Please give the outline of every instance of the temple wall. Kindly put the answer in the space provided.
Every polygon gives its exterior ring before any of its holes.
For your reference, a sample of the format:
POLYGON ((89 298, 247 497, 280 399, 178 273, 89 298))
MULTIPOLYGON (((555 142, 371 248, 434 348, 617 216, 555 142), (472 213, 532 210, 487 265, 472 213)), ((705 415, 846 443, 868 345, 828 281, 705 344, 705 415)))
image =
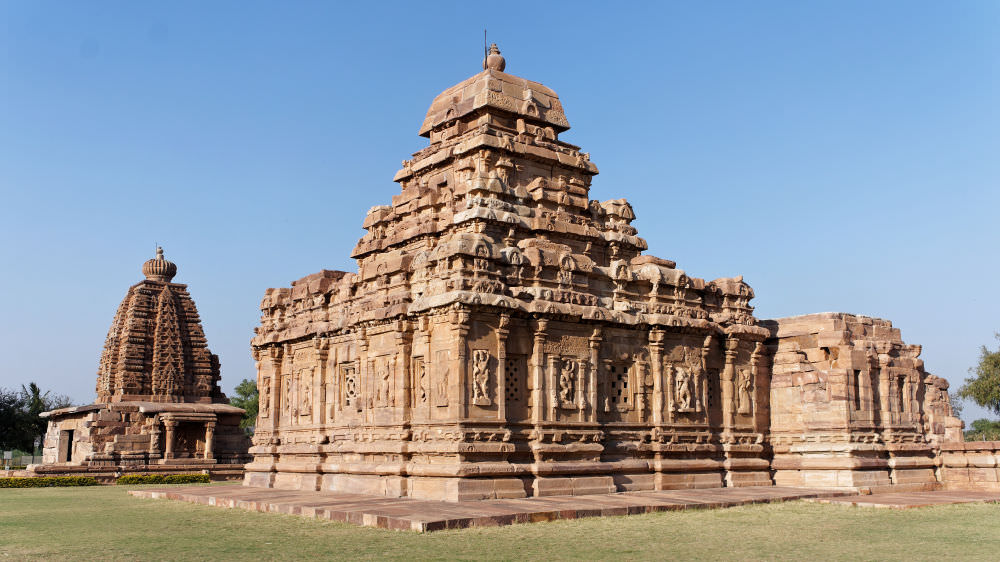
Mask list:
POLYGON ((939 471, 941 481, 946 489, 1000 489, 1000 441, 986 441, 982 442, 957 442, 945 443, 941 445, 940 466, 939 471))
POLYGON ((889 321, 838 313, 823 313, 762 322, 773 333, 767 344, 773 358, 770 399, 774 478, 776 485, 816 485, 838 488, 876 488, 892 485, 916 488, 937 486, 936 444, 957 437, 945 428, 955 426, 947 399, 947 383, 923 370, 919 346, 905 344, 889 321))
POLYGON ((763 441, 768 421, 766 369, 758 342, 725 336, 518 317, 493 312, 457 311, 386 323, 339 337, 314 337, 257 352, 262 402, 252 465, 248 466, 247 484, 291 488, 377 491, 390 494, 458 498, 591 493, 630 490, 771 484, 763 441))
POLYGON ((139 403, 118 402, 65 409, 67 412, 56 411, 50 414, 43 449, 43 464, 36 467, 35 471, 40 474, 74 473, 81 471, 140 471, 161 464, 190 465, 191 470, 209 468, 206 464, 241 465, 246 461, 246 437, 239 427, 240 416, 236 414, 212 416, 186 413, 174 414, 160 414, 143 412, 139 403), (173 423, 174 440, 170 458, 166 457, 167 433, 165 426, 173 423), (213 450, 206 460, 206 421, 211 421, 213 450))

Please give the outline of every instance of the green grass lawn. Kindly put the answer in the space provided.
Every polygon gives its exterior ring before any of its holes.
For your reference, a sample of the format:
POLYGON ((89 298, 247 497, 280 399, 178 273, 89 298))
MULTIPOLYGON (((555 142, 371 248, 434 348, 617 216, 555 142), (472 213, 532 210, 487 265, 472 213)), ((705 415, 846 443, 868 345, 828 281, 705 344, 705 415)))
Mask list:
POLYGON ((1000 505, 969 504, 900 511, 794 502, 711 510, 694 510, 623 517, 596 518, 422 534, 374 529, 291 516, 203 506, 174 501, 137 499, 127 495, 128 486, 0 490, 0 559, 299 559, 303 558, 424 560, 429 559, 510 560, 533 559, 792 559, 797 560, 858 559, 939 560, 952 558, 994 560, 1000 558, 1000 505))

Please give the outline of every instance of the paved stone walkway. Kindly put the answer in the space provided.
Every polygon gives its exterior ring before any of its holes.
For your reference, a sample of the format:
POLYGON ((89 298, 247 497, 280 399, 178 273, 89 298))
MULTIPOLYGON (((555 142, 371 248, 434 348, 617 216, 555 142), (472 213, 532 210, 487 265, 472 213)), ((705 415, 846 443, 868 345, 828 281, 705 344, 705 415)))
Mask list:
POLYGON ((397 530, 429 531, 478 526, 493 526, 598 516, 626 515, 696 508, 716 508, 802 499, 815 502, 901 509, 947 504, 978 502, 1000 502, 1000 491, 974 491, 893 492, 864 495, 821 489, 778 487, 760 487, 630 492, 604 495, 535 497, 522 499, 448 502, 342 493, 267 489, 233 485, 177 487, 129 491, 131 495, 144 498, 181 500, 205 505, 289 514, 397 530))
POLYGON ((938 505, 962 503, 1000 503, 1000 492, 983 490, 981 491, 939 491, 917 492, 898 492, 880 493, 869 495, 853 495, 837 497, 815 498, 810 498, 809 501, 834 504, 843 504, 861 507, 876 507, 898 509, 905 509, 938 505))
POLYGON ((132 495, 145 498, 181 500, 200 504, 297 515, 352 523, 360 525, 401 530, 426 531, 477 526, 492 526, 597 516, 625 515, 695 508, 718 508, 748 504, 811 498, 830 498, 847 493, 820 489, 777 487, 759 487, 630 492, 604 495, 535 497, 522 499, 448 502, 329 492, 283 490, 237 486, 192 486, 130 491, 132 495))

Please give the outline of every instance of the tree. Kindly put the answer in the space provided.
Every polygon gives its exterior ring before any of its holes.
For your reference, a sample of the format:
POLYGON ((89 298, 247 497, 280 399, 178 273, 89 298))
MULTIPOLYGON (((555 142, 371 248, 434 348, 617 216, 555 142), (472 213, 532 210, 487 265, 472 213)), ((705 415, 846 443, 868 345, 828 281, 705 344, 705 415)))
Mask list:
MULTIPOLYGON (((981 346, 979 362, 975 368, 970 368, 969 373, 976 375, 965 379, 965 384, 958 391, 958 396, 965 399, 969 399, 996 414, 1000 414, 1000 351, 991 351, 985 346, 981 346)), ((1000 332, 994 335, 1000 340, 1000 332)))
POLYGON ((71 405, 71 400, 66 396, 54 395, 49 392, 42 393, 38 385, 32 382, 26 386, 22 385, 20 392, 0 388, 0 449, 16 449, 24 451, 33 451, 36 438, 39 442, 47 429, 47 420, 39 415, 43 412, 71 405))
POLYGON ((234 392, 235 396, 230 399, 230 404, 236 406, 245 410, 240 423, 240 427, 249 435, 253 434, 258 412, 258 404, 259 398, 257 386, 255 382, 248 379, 243 379, 235 388, 234 392))
POLYGON ((971 423, 971 429, 964 431, 964 436, 967 441, 990 441, 1000 439, 1000 421, 994 421, 986 419, 977 419, 971 423))
POLYGON ((962 412, 963 414, 964 404, 963 399, 955 392, 949 392, 948 395, 952 411, 952 415, 955 417, 961 418, 962 412))
POLYGON ((14 391, 0 388, 0 449, 4 450, 17 449, 28 449, 31 445, 33 440, 28 437, 25 426, 24 403, 21 393, 14 391))

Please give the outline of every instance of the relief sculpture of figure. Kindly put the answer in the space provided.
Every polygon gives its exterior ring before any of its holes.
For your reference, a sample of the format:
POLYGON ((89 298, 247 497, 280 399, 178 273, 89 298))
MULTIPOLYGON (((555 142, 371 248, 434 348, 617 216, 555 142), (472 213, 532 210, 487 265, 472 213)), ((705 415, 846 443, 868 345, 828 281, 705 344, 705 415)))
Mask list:
POLYGON ((376 404, 379 406, 392 406, 390 394, 391 384, 391 372, 388 363, 384 363, 381 367, 378 372, 376 399, 376 404))
POLYGON ((559 396, 561 404, 570 405, 574 404, 573 389, 573 380, 576 368, 576 362, 567 358, 563 363, 559 379, 559 396))
POLYGON ((449 370, 447 365, 440 365, 440 373, 436 382, 435 392, 436 396, 436 406, 448 406, 448 388, 449 370))
POLYGON ((693 395, 691 386, 692 380, 691 376, 687 369, 681 368, 677 368, 675 382, 675 398, 677 406, 677 410, 683 412, 691 411, 692 393, 693 395))
POLYGON ((270 395, 270 377, 262 377, 261 388, 259 398, 259 416, 264 418, 269 417, 270 395))
POLYGON ((473 350, 473 403, 482 406, 486 406, 491 404, 491 400, 489 394, 488 384, 490 376, 489 369, 489 364, 490 356, 488 350, 473 350))
POLYGON ((283 390, 281 395, 284 414, 287 416, 291 414, 291 380, 289 376, 285 376, 283 382, 283 390))
POLYGON ((745 369, 739 371, 738 386, 738 392, 737 394, 738 402, 737 413, 743 415, 748 415, 752 413, 752 381, 749 372, 745 369))
POLYGON ((300 413, 303 415, 309 415, 311 412, 311 398, 312 388, 311 381, 312 375, 311 370, 303 370, 300 375, 300 387, 302 396, 300 413))

